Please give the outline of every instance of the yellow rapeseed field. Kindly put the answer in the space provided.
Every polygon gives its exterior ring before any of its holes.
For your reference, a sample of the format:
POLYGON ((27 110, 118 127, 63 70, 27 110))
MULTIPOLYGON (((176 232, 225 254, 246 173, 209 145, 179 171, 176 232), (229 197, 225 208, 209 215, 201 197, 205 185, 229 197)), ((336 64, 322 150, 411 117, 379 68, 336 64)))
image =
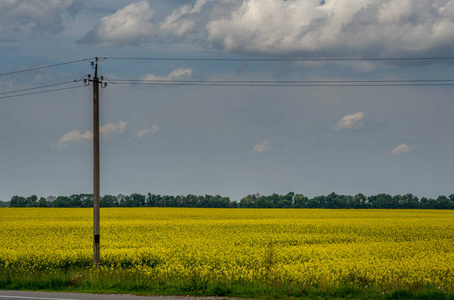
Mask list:
MULTIPOLYGON (((166 280, 174 278, 197 278, 205 281, 277 284, 305 286, 338 286, 349 284, 361 286, 402 287, 433 286, 443 288, 453 288, 454 281, 454 211, 402 210, 342 210, 240 209, 140 208, 102 208, 101 213, 101 251, 102 269, 123 269, 155 280, 166 280)), ((92 259, 92 210, 77 208, 63 209, 17 208, 0 208, 0 271, 6 268, 30 271, 89 266, 92 259)))

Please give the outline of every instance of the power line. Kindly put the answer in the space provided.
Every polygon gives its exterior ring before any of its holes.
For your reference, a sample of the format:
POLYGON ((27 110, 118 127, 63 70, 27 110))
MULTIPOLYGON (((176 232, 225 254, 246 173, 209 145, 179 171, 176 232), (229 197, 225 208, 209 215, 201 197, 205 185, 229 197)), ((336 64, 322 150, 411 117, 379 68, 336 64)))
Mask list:
POLYGON ((32 71, 49 68, 57 67, 59 66, 71 64, 79 62, 83 62, 91 59, 92 58, 88 58, 84 59, 76 60, 65 62, 49 65, 38 67, 31 68, 5 73, 0 74, 0 76, 12 75, 15 74, 27 72, 32 71))
POLYGON ((136 84, 151 85, 174 86, 223 86, 232 87, 236 86, 253 87, 306 87, 350 87, 368 87, 403 86, 454 86, 454 80, 440 80, 432 79, 410 80, 308 80, 264 81, 248 81, 226 80, 151 80, 116 79, 111 81, 115 84, 136 84))
POLYGON ((118 83, 121 84, 144 84, 160 86, 199 86, 236 87, 393 87, 416 86, 454 86, 454 83, 449 84, 449 83, 445 84, 441 83, 437 84, 265 84, 212 84, 202 83, 198 84, 184 83, 118 83))
MULTIPOLYGON (((454 79, 430 79, 408 80, 254 80, 247 81, 237 80, 147 80, 125 79, 116 79, 108 82, 123 85, 150 85, 173 86, 203 86, 238 87, 381 87, 404 86, 454 86, 454 79)), ((97 57, 96 61, 109 59, 116 60, 141 60, 164 61, 268 61, 397 61, 420 60, 454 60, 454 57, 407 57, 385 58, 190 58, 148 57, 97 57)), ((5 92, 0 93, 1 99, 52 92, 78 88, 82 86, 54 89, 28 93, 21 93, 23 92, 63 85, 81 81, 84 78, 70 82, 65 82, 5 92)), ((37 70, 87 61, 94 58, 87 58, 65 62, 0 74, 2 76, 37 70)))
POLYGON ((1 92, 0 95, 4 95, 9 94, 19 93, 21 92, 33 90, 45 88, 56 86, 64 85, 69 84, 73 84, 74 82, 75 81, 71 81, 69 82, 65 82, 53 84, 37 87, 23 89, 11 91, 5 92, 1 92))
POLYGON ((55 89, 50 90, 42 91, 27 93, 20 94, 14 95, 4 96, 0 97, 0 99, 3 99, 17 97, 31 95, 47 93, 59 91, 66 90, 74 89, 79 88, 83 88, 86 86, 73 86, 75 87, 70 87, 55 89))
POLYGON ((265 84, 272 83, 412 83, 425 82, 429 83, 434 82, 450 82, 454 83, 454 79, 427 79, 405 80, 174 80, 152 79, 148 80, 124 79, 115 79, 112 81, 117 83, 124 82, 132 82, 155 83, 261 83, 265 84))
POLYGON ((229 62, 232 61, 236 61, 243 62, 241 61, 262 62, 272 62, 299 61, 403 61, 440 60, 454 60, 454 57, 400 57, 378 58, 202 58, 162 57, 104 57, 104 59, 117 60, 138 60, 161 61, 225 61, 229 62))

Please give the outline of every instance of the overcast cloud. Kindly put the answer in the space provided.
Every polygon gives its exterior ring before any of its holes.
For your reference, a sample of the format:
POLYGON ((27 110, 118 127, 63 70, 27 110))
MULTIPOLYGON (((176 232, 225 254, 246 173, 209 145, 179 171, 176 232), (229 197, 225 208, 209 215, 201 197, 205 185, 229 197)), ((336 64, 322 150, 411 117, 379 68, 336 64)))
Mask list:
MULTIPOLYGON (((298 54, 315 55, 362 56, 366 53, 375 56, 425 55, 429 53, 444 53, 452 51, 450 47, 454 40, 454 31, 450 30, 454 25, 454 5, 452 0, 386 0, 382 1, 370 0, 344 1, 294 0, 284 1, 268 0, 223 1, 198 0, 179 6, 162 20, 155 20, 153 10, 147 1, 135 2, 102 19, 80 42, 105 46, 137 45, 157 37, 164 38, 182 38, 196 29, 205 31, 203 36, 206 44, 230 52, 272 55, 293 55, 298 54)), ((189 42, 192 36, 187 36, 189 42)))
POLYGON ((105 47, 112 46, 135 45, 139 44, 140 42, 151 38, 153 26, 151 22, 154 16, 154 12, 147 1, 141 1, 139 2, 130 4, 123 8, 118 10, 116 13, 102 18, 98 24, 81 39, 79 43, 97 44, 105 47))
POLYGON ((92 192, 92 87, 75 81, 95 73, 89 62, 100 56, 98 73, 109 86, 100 90, 101 156, 101 194, 155 193, 160 194, 220 194, 238 201, 249 193, 267 194, 295 192, 313 196, 334 192, 342 194, 412 193, 419 196, 434 197, 453 193, 454 111, 453 88, 448 81, 429 86, 423 81, 417 86, 407 85, 411 80, 452 80, 453 60, 369 61, 235 61, 230 59, 291 57, 312 58, 454 57, 454 0, 133 0, 32 0, 0 0, 0 74, 0 200, 10 200, 13 195, 66 195, 92 192), (223 85, 158 85, 159 81, 228 81, 223 85), (277 86, 272 83, 309 83, 315 80, 328 81, 336 85, 277 86), (359 80, 380 83, 376 86, 359 86, 359 80), (44 93, 46 89, 77 88, 44 93), (270 82, 265 86, 255 86, 254 81, 270 82), (235 82, 250 83, 246 86, 235 86, 235 82), (339 86, 345 81, 351 82, 350 86, 339 86), (178 60, 145 59, 152 57, 178 60), (33 71, 15 72, 37 67, 33 71), (398 87, 387 83, 401 83, 398 87))
POLYGON ((15 0, 9 0, 7 1, 0 1, 0 25, 2 29, 2 35, 8 33, 17 33, 19 32, 32 33, 40 32, 45 33, 59 33, 64 30, 63 21, 63 16, 68 15, 74 18, 83 6, 83 0, 54 0, 50 1, 46 0, 35 0, 31 1, 15 0))
POLYGON ((308 1, 304 0, 283 1, 267 0, 248 0, 227 19, 213 20, 207 24, 208 40, 214 45, 228 51, 269 54, 273 55, 303 53, 314 55, 318 53, 343 55, 348 54, 363 54, 367 51, 382 56, 411 55, 420 55, 433 51, 441 51, 454 41, 454 32, 448 29, 454 25, 454 8, 453 1, 445 0, 396 0, 376 1, 372 0, 340 1, 328 0, 321 2, 317 0, 308 1))

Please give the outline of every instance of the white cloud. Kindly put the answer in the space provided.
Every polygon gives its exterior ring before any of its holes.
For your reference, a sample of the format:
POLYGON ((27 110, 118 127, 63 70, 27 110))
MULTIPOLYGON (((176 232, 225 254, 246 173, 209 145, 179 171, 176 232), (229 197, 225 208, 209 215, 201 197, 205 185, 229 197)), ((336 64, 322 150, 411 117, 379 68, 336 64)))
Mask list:
POLYGON ((265 142, 255 145, 252 152, 255 153, 264 153, 268 152, 271 148, 271 142, 267 141, 263 141, 265 142))
POLYGON ((101 19, 99 23, 80 40, 79 43, 97 44, 103 46, 114 46, 135 45, 153 38, 163 38, 168 39, 184 37, 187 33, 192 31, 197 23, 201 21, 205 27, 206 19, 204 24, 199 15, 207 0, 198 0, 191 4, 186 4, 181 6, 176 9, 161 22, 154 22, 154 12, 147 1, 142 1, 128 5, 114 13, 101 19))
POLYGON ((454 0, 327 0, 323 1, 317 0, 199 0, 180 6, 168 15, 154 19, 154 12, 149 5, 154 1, 142 1, 130 4, 112 14, 105 17, 78 42, 110 46, 136 45, 154 38, 165 39, 189 39, 193 42, 200 44, 201 39, 206 39, 205 45, 209 45, 233 52, 256 53, 271 55, 284 55, 289 54, 323 56, 375 56, 426 55, 437 51, 443 54, 452 53, 451 46, 454 40, 454 0))
POLYGON ((413 147, 411 146, 409 146, 404 143, 402 144, 401 144, 392 150, 389 155, 391 155, 392 156, 405 154, 413 150, 413 147))
POLYGON ((62 15, 66 14, 74 17, 83 6, 83 0, 35 0, 31 1, 15 0, 2 0, 0 3, 0 31, 4 33, 5 32, 11 31, 17 34, 17 32, 25 32, 30 33, 41 32, 58 33, 64 30, 62 15))
POLYGON ((168 35, 173 35, 179 38, 189 31, 193 29, 195 25, 195 20, 186 17, 191 14, 191 8, 189 4, 181 7, 173 11, 171 15, 168 16, 160 26, 161 30, 168 35))
POLYGON ((93 134, 91 130, 88 130, 84 133, 82 133, 78 130, 74 130, 66 134, 59 140, 58 145, 60 147, 62 147, 69 143, 74 142, 78 142, 82 140, 92 140, 93 138, 93 134))
POLYGON ((188 33, 194 30, 197 23, 204 22, 204 27, 208 20, 204 20, 200 15, 202 9, 209 0, 196 0, 193 4, 189 4, 183 5, 173 11, 170 15, 166 17, 164 21, 159 24, 159 30, 156 34, 157 36, 167 38, 182 38, 188 33))
POLYGON ((154 15, 154 11, 150 9, 150 4, 146 1, 141 1, 126 6, 115 13, 105 17, 100 20, 99 24, 86 34, 84 38, 78 42, 81 43, 97 44, 103 46, 112 46, 135 45, 144 40, 149 39, 152 35, 152 31, 153 27, 151 22, 154 15))
POLYGON ((423 53, 436 50, 448 50, 454 41, 454 31, 449 29, 454 27, 454 0, 439 0, 435 1, 419 0, 357 0, 353 1, 339 0, 326 0, 322 2, 318 0, 245 0, 242 5, 232 11, 230 17, 213 20, 207 24, 208 42, 227 51, 270 54, 305 53, 317 55, 355 55, 372 53, 385 56, 423 53))
POLYGON ((180 68, 178 69, 172 71, 172 72, 165 76, 160 76, 148 73, 140 78, 143 80, 166 80, 181 79, 190 77, 192 75, 193 71, 192 69, 180 68))
MULTIPOLYGON (((88 141, 93 140, 93 132, 90 130, 88 130, 84 133, 82 133, 78 130, 74 130, 64 135, 59 141, 57 145, 61 148, 65 146, 70 143, 73 143, 83 141, 88 141)), ((109 123, 100 127, 99 132, 100 130, 100 134, 104 139, 108 135, 116 133, 123 133, 127 125, 127 122, 121 121, 117 124, 109 123)))
POLYGON ((115 133, 122 133, 124 132, 127 125, 127 122, 121 121, 117 124, 109 123, 105 125, 102 126, 101 125, 99 130, 101 135, 104 137, 110 134, 115 133))
POLYGON ((362 127, 363 125, 362 121, 364 117, 365 116, 363 112, 358 112, 358 113, 346 115, 342 117, 342 118, 336 125, 331 128, 335 130, 353 129, 357 129, 362 127))
POLYGON ((140 131, 139 132, 137 136, 139 138, 141 138, 145 136, 154 136, 157 132, 161 130, 161 128, 157 125, 153 125, 152 127, 148 129, 144 129, 140 131))

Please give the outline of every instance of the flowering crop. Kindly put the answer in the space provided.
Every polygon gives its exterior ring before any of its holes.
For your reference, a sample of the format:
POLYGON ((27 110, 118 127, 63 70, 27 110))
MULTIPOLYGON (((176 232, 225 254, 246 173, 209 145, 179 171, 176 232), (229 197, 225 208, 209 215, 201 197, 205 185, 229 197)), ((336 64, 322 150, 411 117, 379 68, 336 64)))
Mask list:
MULTIPOLYGON (((386 288, 432 286, 443 288, 452 288, 454 284, 454 211, 402 210, 356 210, 224 209, 158 208, 102 208, 101 213, 101 264, 103 269, 132 272, 150 280, 162 281, 195 278, 202 282, 211 282, 299 286, 339 287, 346 284, 364 287, 373 286, 386 288)), ((92 260, 92 209, 5 208, 0 210, 0 270, 12 269, 24 272, 89 267, 92 260)))

